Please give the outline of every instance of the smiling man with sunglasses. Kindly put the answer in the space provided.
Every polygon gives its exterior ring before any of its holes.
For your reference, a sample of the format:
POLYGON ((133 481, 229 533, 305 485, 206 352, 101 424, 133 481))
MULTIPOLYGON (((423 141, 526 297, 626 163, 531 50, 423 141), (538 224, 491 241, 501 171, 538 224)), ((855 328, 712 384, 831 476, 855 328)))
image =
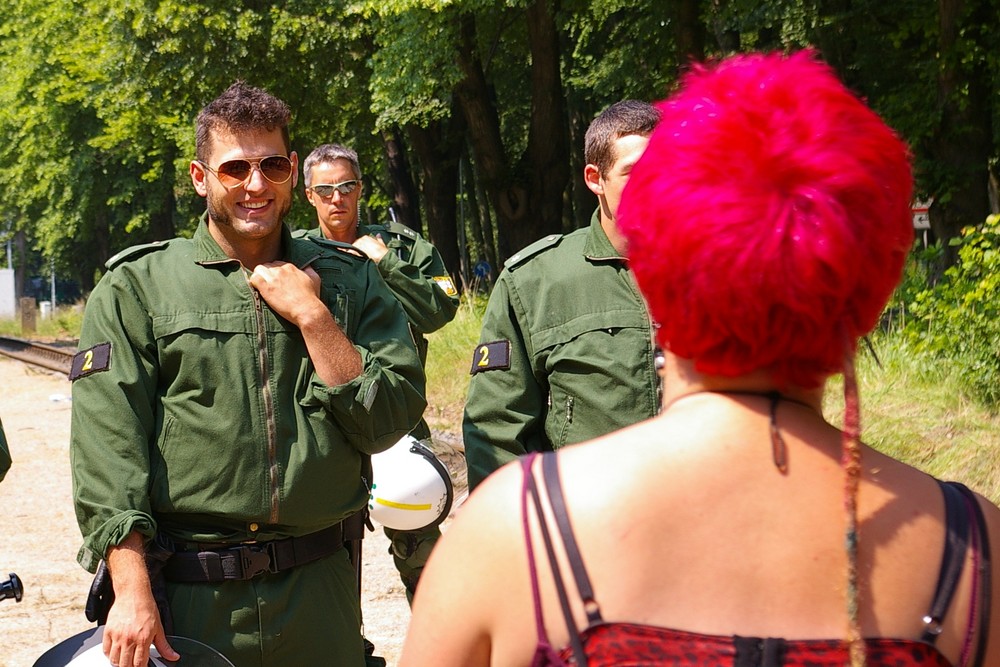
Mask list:
MULTIPOLYGON (((455 317, 459 303, 459 295, 436 248, 409 227, 395 222, 384 225, 362 225, 359 218, 359 201, 363 191, 358 155, 353 149, 337 144, 324 144, 313 150, 304 162, 305 195, 316 210, 319 226, 306 232, 307 236, 324 238, 351 244, 365 252, 376 264, 380 274, 406 313, 422 364, 426 362, 427 346, 425 335, 442 328, 455 317)), ((390 551, 411 603, 421 573, 433 546, 441 535, 438 527, 423 530, 403 532, 384 528, 391 541, 390 551)), ((412 435, 430 446, 431 432, 422 418, 412 435)))
POLYGON ((283 221, 290 207, 297 174, 297 155, 290 150, 287 104, 239 81, 201 111, 196 126, 196 158, 189 167, 195 191, 206 200, 207 210, 192 239, 174 239, 128 249, 108 261, 108 271, 90 296, 71 377, 74 381, 71 447, 76 508, 84 542, 77 559, 91 572, 105 565, 113 583, 101 596, 115 600, 106 613, 104 649, 113 665, 145 665, 151 643, 168 659, 176 658, 165 636, 173 633, 203 641, 240 666, 364 665, 358 590, 346 548, 344 520, 367 504, 370 481, 363 479, 363 458, 390 447, 417 424, 424 407, 424 378, 402 309, 367 258, 313 240, 293 238, 283 221))

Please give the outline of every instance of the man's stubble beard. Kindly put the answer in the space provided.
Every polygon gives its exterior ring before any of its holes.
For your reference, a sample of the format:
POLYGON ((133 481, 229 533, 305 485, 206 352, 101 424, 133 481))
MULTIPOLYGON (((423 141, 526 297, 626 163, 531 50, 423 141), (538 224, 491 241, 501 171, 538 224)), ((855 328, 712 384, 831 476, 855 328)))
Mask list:
MULTIPOLYGON (((206 198, 207 210, 209 218, 216 224, 227 227, 232 228, 235 217, 228 208, 224 205, 223 198, 219 197, 214 189, 209 189, 206 198)), ((282 208, 278 213, 278 225, 280 225, 289 212, 291 205, 291 199, 290 196, 284 203, 282 208)))

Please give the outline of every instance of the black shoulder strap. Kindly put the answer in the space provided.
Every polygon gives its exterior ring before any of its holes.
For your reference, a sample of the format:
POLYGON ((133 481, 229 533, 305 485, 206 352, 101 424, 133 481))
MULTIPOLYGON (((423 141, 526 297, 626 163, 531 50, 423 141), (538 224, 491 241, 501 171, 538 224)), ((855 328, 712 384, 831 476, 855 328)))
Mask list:
POLYGON ((978 623, 974 617, 970 617, 969 632, 978 624, 975 659, 971 664, 967 660, 967 652, 963 651, 964 663, 979 667, 983 665, 990 626, 992 581, 991 570, 991 552, 989 535, 982 509, 974 493, 963 485, 957 482, 948 483, 962 493, 968 506, 968 510, 974 519, 972 538, 974 553, 974 562, 977 569, 978 590, 973 600, 973 614, 978 610, 978 623))
POLYGON ((961 574, 971 536, 977 588, 973 593, 967 636, 964 640, 960 665, 982 666, 989 632, 991 605, 991 553, 989 536, 983 512, 973 492, 959 482, 939 482, 946 503, 946 539, 941 571, 931 610, 924 620, 927 626, 922 639, 933 644, 940 632, 940 622, 948 608, 961 574), (969 662, 969 650, 974 632, 977 640, 974 661, 969 662))
POLYGON ((550 504, 557 523, 570 566, 587 615, 589 625, 603 622, 597 602, 570 523, 559 476, 557 459, 553 452, 542 456, 543 473, 550 504))
MULTIPOLYGON (((551 536, 541 503, 533 472, 528 471, 528 489, 531 495, 554 581, 560 605, 568 631, 569 641, 576 664, 585 667, 587 662, 578 631, 569 604, 565 586, 554 550, 551 536)), ((544 453, 542 457, 544 473, 546 459, 554 459, 554 453, 544 453)))
POLYGON ((952 485, 939 481, 945 504, 945 538, 941 569, 930 609, 924 617, 925 628, 922 638, 925 642, 934 644, 941 631, 941 623, 949 607, 961 576, 966 555, 969 536, 969 523, 964 501, 961 492, 952 485))

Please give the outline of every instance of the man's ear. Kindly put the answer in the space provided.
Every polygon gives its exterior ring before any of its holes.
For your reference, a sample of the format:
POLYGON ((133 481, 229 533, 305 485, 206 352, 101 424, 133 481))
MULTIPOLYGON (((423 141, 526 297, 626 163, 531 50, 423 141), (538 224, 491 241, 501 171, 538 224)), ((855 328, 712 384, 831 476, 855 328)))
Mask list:
POLYGON ((194 188, 199 195, 203 197, 207 197, 208 187, 206 181, 208 177, 208 170, 199 162, 196 160, 190 163, 189 170, 194 188))
POLYGON ((604 194, 604 189, 599 168, 593 164, 587 164, 584 169, 584 180, 587 187, 596 195, 600 197, 604 194))
POLYGON ((292 189, 294 190, 297 185, 299 174, 299 170, 297 153, 294 151, 292 151, 289 158, 292 163, 292 189))

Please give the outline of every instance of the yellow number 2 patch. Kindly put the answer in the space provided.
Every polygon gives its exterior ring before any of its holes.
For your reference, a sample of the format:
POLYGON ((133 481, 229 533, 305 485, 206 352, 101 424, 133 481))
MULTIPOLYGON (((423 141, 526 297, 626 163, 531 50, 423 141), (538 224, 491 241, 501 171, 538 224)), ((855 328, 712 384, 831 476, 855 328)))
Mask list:
POLYGON ((98 344, 88 349, 79 351, 73 358, 69 379, 72 381, 100 371, 105 371, 110 368, 111 360, 111 343, 107 342, 98 344))
POLYGON ((470 374, 491 370, 505 370, 510 368, 510 342, 506 340, 492 342, 479 344, 476 348, 473 357, 472 366, 470 374))

